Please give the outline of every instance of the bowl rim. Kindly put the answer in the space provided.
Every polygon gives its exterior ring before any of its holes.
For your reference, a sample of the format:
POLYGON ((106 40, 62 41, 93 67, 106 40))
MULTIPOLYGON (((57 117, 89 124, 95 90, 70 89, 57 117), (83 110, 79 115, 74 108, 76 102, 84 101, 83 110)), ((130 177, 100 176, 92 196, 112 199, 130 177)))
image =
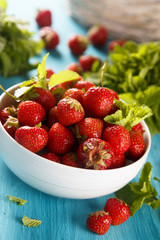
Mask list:
MULTIPOLYGON (((145 140, 146 147, 145 152, 141 158, 130 164, 125 166, 113 169, 98 170, 90 169, 80 168, 69 166, 59 163, 51 161, 50 160, 43 157, 38 154, 32 152, 21 145, 12 138, 3 127, 3 126, 0 120, 0 128, 3 133, 9 136, 10 141, 16 146, 14 147, 20 147, 20 149, 28 154, 32 157, 38 159, 46 165, 50 164, 50 167, 59 167, 63 169, 65 170, 63 171, 71 170, 71 169, 76 172, 83 172, 87 174, 95 175, 100 174, 100 175, 105 174, 108 172, 120 172, 123 168, 123 170, 128 169, 128 170, 134 166, 138 165, 140 161, 144 161, 143 160, 146 156, 146 160, 150 150, 151 144, 151 135, 148 127, 144 120, 141 121, 143 127, 145 131, 145 135, 146 141, 145 140), (39 158, 40 156, 40 160, 39 158)), ((22 82, 12 86, 5 90, 8 92, 12 91, 17 88, 22 84, 22 82)), ((6 94, 4 91, 0 96, 0 104, 2 100, 6 95, 6 94)))

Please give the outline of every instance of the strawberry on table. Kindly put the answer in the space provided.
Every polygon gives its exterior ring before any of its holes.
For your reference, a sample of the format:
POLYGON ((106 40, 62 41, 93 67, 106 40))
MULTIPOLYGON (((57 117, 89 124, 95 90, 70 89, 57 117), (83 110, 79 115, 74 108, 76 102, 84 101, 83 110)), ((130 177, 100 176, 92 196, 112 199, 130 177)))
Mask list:
POLYGON ((79 73, 77 74, 82 74, 83 69, 82 68, 80 64, 76 63, 72 63, 68 65, 67 70, 69 70, 79 73))
POLYGON ((88 139, 79 145, 77 153, 78 158, 78 162, 80 163, 82 167, 90 169, 101 170, 103 170, 109 168, 112 162, 114 157, 114 153, 111 145, 107 142, 98 138, 90 138, 88 139))
POLYGON ((89 89, 88 90, 84 95, 83 100, 83 104, 85 111, 91 115, 93 117, 102 118, 106 116, 110 111, 113 105, 113 99, 114 99, 113 95, 107 88, 99 87, 93 87, 89 89))
POLYGON ((31 151, 32 152, 36 153, 42 150, 46 145, 48 140, 48 136, 47 132, 43 129, 42 128, 26 126, 22 126, 17 129, 15 133, 15 140, 24 147, 31 151))
POLYGON ((73 34, 69 37, 68 44, 68 45, 72 53, 76 55, 81 55, 87 48, 89 44, 88 38, 85 36, 77 34, 73 34))
POLYGON ((48 142, 47 147, 49 150, 50 151, 57 154, 64 154, 70 152, 72 148, 74 145, 75 141, 75 137, 71 130, 66 127, 65 127, 59 123, 54 123, 56 124, 53 124, 48 134, 48 142))
POLYGON ((98 211, 97 211, 89 215, 86 221, 87 228, 93 232, 99 234, 99 235, 103 235, 109 230, 112 220, 111 216, 106 212, 102 210, 98 211))
POLYGON ((129 206, 123 201, 119 199, 112 197, 114 198, 109 198, 106 203, 104 209, 107 213, 108 212, 112 219, 112 225, 119 225, 126 221, 130 216, 131 213, 130 210, 129 206))
POLYGON ((60 157, 57 155, 51 152, 46 152, 40 155, 45 158, 54 162, 60 163, 60 157))
POLYGON ((78 167, 79 168, 80 167, 77 160, 77 154, 74 152, 69 152, 71 153, 66 153, 66 154, 62 156, 61 162, 62 164, 74 167, 78 167))
POLYGON ((82 106, 78 101, 74 99, 69 97, 66 97, 62 99, 58 102, 57 109, 57 114, 58 120, 61 124, 65 126, 69 126, 74 124, 81 120, 84 116, 84 110, 82 106))
POLYGON ((119 125, 113 125, 115 126, 107 127, 104 131, 102 137, 104 140, 109 142, 113 148, 116 155, 119 154, 124 153, 129 149, 131 142, 130 135, 129 133, 123 126, 119 125))
POLYGON ((32 127, 36 125, 42 121, 45 118, 46 114, 44 108, 38 103, 37 102, 28 100, 29 101, 21 102, 18 106, 18 120, 21 125, 25 125, 32 126, 32 127))
POLYGON ((51 26, 52 22, 52 15, 50 10, 46 9, 41 9, 43 10, 39 10, 36 16, 36 21, 39 27, 50 26, 51 26))
POLYGON ((113 51, 115 46, 117 45, 122 46, 124 45, 126 41, 121 39, 117 39, 117 40, 110 41, 108 45, 108 49, 109 51, 113 51))
POLYGON ((55 30, 54 31, 51 27, 45 26, 47 27, 42 27, 40 30, 40 36, 41 38, 44 42, 46 48, 50 50, 54 50, 57 46, 59 43, 59 36, 55 30))
POLYGON ((101 63, 101 61, 98 57, 87 55, 83 55, 79 57, 79 62, 84 72, 85 71, 91 71, 92 69, 93 64, 96 62, 98 62, 99 67, 101 63))
POLYGON ((101 119, 95 118, 85 117, 87 118, 84 118, 75 125, 75 131, 77 139, 81 141, 85 141, 88 138, 101 138, 102 133, 103 129, 103 121, 101 119))
POLYGON ((95 25, 91 27, 88 32, 88 36, 90 40, 93 45, 102 46, 106 43, 108 36, 108 32, 106 28, 104 26, 100 25, 95 25))

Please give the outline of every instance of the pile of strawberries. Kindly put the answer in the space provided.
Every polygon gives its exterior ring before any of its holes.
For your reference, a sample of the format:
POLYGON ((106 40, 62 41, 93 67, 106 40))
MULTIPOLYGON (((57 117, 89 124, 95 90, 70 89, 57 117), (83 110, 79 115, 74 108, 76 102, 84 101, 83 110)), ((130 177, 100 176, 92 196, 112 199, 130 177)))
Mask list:
POLYGON ((100 170, 111 169, 124 166, 126 163, 126 157, 133 160, 137 160, 144 154, 145 148, 142 125, 140 123, 133 127, 129 133, 123 126, 110 124, 104 121, 104 117, 117 111, 118 109, 115 103, 114 99, 119 99, 117 93, 113 90, 102 87, 97 87, 91 82, 83 80, 81 76, 78 80, 62 83, 55 86, 50 89, 39 87, 34 87, 34 83, 31 84, 32 91, 24 99, 19 102, 17 107, 13 106, 9 106, 1 110, 0 115, 0 119, 7 132, 20 144, 29 150, 42 156, 52 161, 76 167, 100 170))

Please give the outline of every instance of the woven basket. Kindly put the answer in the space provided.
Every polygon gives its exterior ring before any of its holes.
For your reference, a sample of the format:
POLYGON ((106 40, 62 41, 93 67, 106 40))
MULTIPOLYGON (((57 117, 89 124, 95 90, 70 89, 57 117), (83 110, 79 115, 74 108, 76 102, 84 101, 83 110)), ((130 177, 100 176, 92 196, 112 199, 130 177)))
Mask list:
POLYGON ((98 0, 66 0, 69 14, 77 20, 81 24, 88 27, 97 24, 103 24, 108 30, 110 38, 111 37, 124 39, 138 41, 136 42, 159 41, 160 39, 160 0, 98 0))

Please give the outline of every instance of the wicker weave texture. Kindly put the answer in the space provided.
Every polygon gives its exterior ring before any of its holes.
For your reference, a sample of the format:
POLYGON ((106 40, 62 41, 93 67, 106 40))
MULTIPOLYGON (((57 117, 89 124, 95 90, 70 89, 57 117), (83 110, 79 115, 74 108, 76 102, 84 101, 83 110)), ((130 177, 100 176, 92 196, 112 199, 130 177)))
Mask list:
POLYGON ((160 40, 160 0, 98 0, 66 0, 69 14, 77 20, 81 24, 88 27, 94 24, 103 24, 108 29, 110 37, 126 39, 133 40, 140 42, 156 40, 160 40))

